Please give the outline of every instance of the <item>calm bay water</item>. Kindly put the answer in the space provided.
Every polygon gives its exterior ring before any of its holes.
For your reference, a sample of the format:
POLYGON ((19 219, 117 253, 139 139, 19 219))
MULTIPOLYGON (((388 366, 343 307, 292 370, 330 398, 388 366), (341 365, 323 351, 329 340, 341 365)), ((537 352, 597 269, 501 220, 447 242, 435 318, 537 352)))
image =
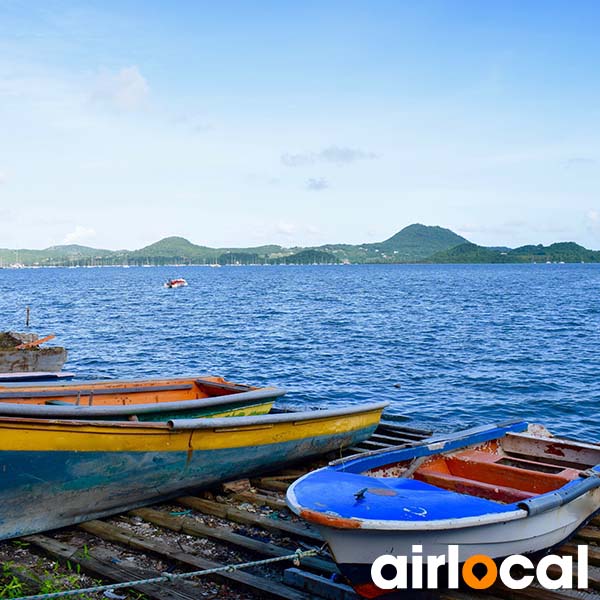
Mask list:
POLYGON ((600 440, 600 423, 596 412, 600 398, 599 356, 600 342, 600 265, 358 265, 286 267, 42 269, 0 270, 0 329, 24 330, 25 305, 32 306, 31 330, 40 334, 57 333, 57 341, 71 352, 66 367, 84 379, 164 376, 213 373, 241 382, 281 385, 289 390, 286 402, 295 406, 331 406, 373 400, 390 400, 389 413, 411 425, 447 430, 514 417, 542 422, 558 433, 600 440), (161 287, 165 279, 183 275, 191 286, 170 291, 161 287))

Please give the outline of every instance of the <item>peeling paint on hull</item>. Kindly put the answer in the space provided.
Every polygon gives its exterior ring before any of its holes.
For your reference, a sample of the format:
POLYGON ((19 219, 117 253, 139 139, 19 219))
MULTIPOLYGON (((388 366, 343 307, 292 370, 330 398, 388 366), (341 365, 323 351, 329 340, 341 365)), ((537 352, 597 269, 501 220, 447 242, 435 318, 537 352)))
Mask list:
MULTIPOLYGON (((345 420, 345 430, 338 419, 276 424, 268 428, 236 428, 230 433, 215 430, 164 432, 165 440, 161 449, 157 439, 143 450, 133 451, 127 448, 118 451, 66 448, 67 443, 52 450, 31 450, 32 443, 13 450, 7 448, 6 436, 0 450, 0 540, 56 528, 120 512, 184 494, 189 490, 252 474, 354 444, 369 437, 379 422, 382 408, 362 414, 353 415, 345 420)), ((49 439, 40 427, 34 424, 30 436, 39 431, 41 441, 49 439)), ((101 438, 91 436, 95 444, 105 445, 101 438)), ((244 418, 232 418, 231 422, 239 421, 244 418)))

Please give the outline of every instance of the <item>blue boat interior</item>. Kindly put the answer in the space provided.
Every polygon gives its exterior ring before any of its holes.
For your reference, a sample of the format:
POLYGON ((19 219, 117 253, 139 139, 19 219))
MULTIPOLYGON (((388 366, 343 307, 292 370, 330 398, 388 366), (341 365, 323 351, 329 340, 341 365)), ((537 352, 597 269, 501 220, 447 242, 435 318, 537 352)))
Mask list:
POLYGON ((452 435, 444 440, 428 440, 417 446, 337 461, 330 466, 310 474, 293 485, 293 505, 298 512, 309 511, 333 518, 390 521, 421 522, 506 513, 522 508, 531 511, 557 504, 562 504, 588 489, 600 486, 600 447, 549 437, 529 435, 527 423, 520 422, 472 429, 452 435))
POLYGON ((310 480, 310 486, 298 484, 295 488, 296 500, 302 508, 343 518, 353 518, 384 521, 386 520, 423 522, 444 519, 472 517, 493 513, 514 511, 517 507, 446 490, 424 482, 412 479, 375 477, 336 471, 332 469, 324 469, 313 474, 310 480))

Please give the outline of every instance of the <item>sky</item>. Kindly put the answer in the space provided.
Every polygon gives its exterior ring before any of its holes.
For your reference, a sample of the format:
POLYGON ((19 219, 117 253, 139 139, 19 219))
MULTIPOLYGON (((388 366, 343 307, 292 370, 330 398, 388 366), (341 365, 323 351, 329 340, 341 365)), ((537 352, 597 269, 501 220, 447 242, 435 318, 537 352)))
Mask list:
POLYGON ((105 0, 101 2, 0 0, 0 247, 40 248, 70 242, 110 249, 138 248, 172 234, 209 246, 251 246, 275 242, 286 246, 382 241, 413 222, 447 227, 478 244, 511 246, 569 240, 600 250, 600 3, 593 1, 374 1, 234 2, 105 0))

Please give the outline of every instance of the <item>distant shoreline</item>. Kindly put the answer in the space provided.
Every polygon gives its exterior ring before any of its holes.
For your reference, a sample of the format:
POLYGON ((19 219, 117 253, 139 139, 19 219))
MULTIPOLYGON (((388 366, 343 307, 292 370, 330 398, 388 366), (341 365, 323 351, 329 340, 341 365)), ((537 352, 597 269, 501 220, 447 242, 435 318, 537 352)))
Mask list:
POLYGON ((437 226, 412 224, 382 242, 359 244, 327 244, 316 247, 297 247, 287 248, 274 244, 248 248, 213 248, 197 245, 182 237, 169 237, 138 250, 103 250, 79 245, 53 246, 42 250, 12 249, 0 249, 0 268, 49 267, 93 267, 116 266, 126 267, 173 266, 193 265, 197 266, 304 265, 345 264, 508 264, 531 263, 600 263, 600 251, 589 250, 573 242, 560 242, 548 245, 528 245, 517 248, 479 246, 450 230, 437 226))
MULTIPOLYGON (((564 261, 556 262, 531 262, 515 261, 513 262, 473 262, 469 263, 465 262, 421 262, 339 263, 301 264, 289 263, 259 264, 217 265, 221 267, 230 268, 251 267, 255 268, 270 267, 345 267, 368 266, 372 267, 391 266, 497 266, 554 266, 577 265, 593 265, 599 263, 582 261, 568 262, 564 261)), ((177 269, 182 268, 210 268, 216 265, 192 264, 175 264, 147 265, 125 265, 117 264, 72 266, 60 265, 23 265, 17 266, 13 265, 0 267, 0 272, 5 271, 51 269, 64 269, 68 270, 81 269, 118 269, 167 268, 177 269)))

